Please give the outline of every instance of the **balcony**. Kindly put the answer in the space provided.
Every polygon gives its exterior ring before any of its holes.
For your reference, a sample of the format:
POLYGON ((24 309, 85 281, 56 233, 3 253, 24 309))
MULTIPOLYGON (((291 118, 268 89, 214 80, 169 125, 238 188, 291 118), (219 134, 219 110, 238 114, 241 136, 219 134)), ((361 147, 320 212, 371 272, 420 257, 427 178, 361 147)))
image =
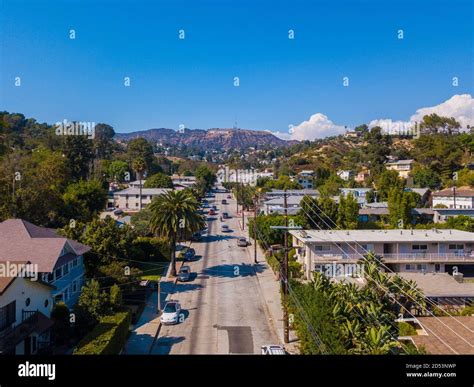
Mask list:
MULTIPOLYGON (((409 253, 387 254, 381 254, 382 261, 386 263, 467 263, 474 263, 474 252, 460 252, 453 253, 409 253)), ((314 262, 340 262, 355 263, 362 259, 363 253, 343 254, 315 254, 313 251, 314 262)))

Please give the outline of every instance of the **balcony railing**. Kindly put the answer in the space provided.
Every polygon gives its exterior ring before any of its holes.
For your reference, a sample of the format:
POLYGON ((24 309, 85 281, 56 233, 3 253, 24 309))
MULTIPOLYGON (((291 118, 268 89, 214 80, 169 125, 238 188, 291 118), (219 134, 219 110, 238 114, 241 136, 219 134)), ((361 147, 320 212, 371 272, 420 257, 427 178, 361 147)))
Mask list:
MULTIPOLYGON (((381 254, 379 255, 385 263, 410 262, 440 262, 438 263, 447 262, 474 262, 474 252, 458 252, 456 253, 409 253, 387 254, 381 254)), ((363 259, 364 253, 356 254, 358 253, 350 254, 316 254, 313 252, 316 261, 355 261, 363 259)))

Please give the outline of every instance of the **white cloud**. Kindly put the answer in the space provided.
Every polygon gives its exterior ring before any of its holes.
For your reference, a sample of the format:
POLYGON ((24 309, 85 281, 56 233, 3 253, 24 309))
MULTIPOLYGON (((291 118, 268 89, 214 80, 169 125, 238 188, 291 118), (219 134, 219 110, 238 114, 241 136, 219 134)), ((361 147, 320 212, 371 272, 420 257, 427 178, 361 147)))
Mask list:
POLYGON ((474 126, 474 100, 470 94, 463 94, 461 95, 455 95, 438 105, 431 107, 427 107, 418 109, 415 114, 411 116, 410 121, 422 121, 423 116, 435 113, 440 116, 450 117, 454 117, 461 125, 464 129, 467 125, 474 126))
POLYGON ((284 140, 291 140, 291 134, 287 132, 281 132, 277 131, 277 132, 268 131, 277 137, 284 140))
POLYGON ((453 117, 460 123, 462 128, 466 128, 467 125, 474 126, 474 100, 470 94, 463 94, 461 95, 454 95, 449 99, 437 105, 430 107, 425 107, 417 109, 415 114, 410 117, 409 121, 393 121, 390 119, 377 119, 370 122, 369 127, 379 126, 386 130, 395 130, 412 128, 415 122, 421 122, 424 116, 435 113, 440 116, 453 117))
POLYGON ((344 133, 345 127, 334 123, 325 115, 321 113, 317 113, 311 116, 309 120, 301 122, 299 125, 295 126, 290 129, 290 133, 291 139, 296 140, 314 140, 320 138, 337 135, 344 133))

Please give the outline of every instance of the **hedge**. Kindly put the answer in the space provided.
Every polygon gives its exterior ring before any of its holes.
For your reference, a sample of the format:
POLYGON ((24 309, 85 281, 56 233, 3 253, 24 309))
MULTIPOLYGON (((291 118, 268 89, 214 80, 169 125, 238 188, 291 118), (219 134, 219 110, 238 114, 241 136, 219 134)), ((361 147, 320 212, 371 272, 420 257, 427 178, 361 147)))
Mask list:
POLYGON ((100 355, 119 354, 124 347, 128 334, 129 326, 131 322, 131 313, 128 311, 122 311, 112 315, 103 317, 97 326, 79 342, 73 353, 77 355, 100 355))

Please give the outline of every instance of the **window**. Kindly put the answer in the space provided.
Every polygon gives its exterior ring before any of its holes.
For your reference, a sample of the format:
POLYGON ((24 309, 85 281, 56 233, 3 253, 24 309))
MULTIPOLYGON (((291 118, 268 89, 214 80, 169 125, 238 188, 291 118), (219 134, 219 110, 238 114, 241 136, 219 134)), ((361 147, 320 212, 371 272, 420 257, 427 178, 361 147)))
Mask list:
POLYGON ((16 301, 13 301, 0 309, 0 331, 5 330, 3 329, 7 328, 16 321, 16 301))
POLYGON ((32 348, 31 346, 31 351, 33 354, 36 353, 37 349, 37 336, 32 336, 31 339, 32 339, 31 342, 32 348))
POLYGON ((315 251, 322 251, 320 252, 326 251, 326 252, 331 250, 331 246, 329 245, 316 245, 315 247, 315 251))
POLYGON ((62 266, 58 268, 55 271, 55 279, 58 279, 62 277, 62 266))
POLYGON ((31 299, 28 297, 25 301, 25 305, 28 307, 31 303, 31 299))
POLYGON ((77 282, 75 279, 72 283, 72 292, 74 292, 74 294, 77 290, 77 282))
POLYGON ((67 275, 69 272, 69 265, 67 264, 66 263, 63 267, 63 275, 67 275))
POLYGON ((462 250, 464 249, 464 245, 462 244, 450 244, 449 246, 449 250, 462 250))
POLYGON ((49 304, 49 300, 47 298, 44 302, 44 307, 47 308, 49 304))
POLYGON ((363 244, 361 245, 363 252, 368 251, 370 252, 371 250, 373 253, 374 249, 374 245, 372 244, 363 244))
POLYGON ((426 251, 428 249, 427 246, 428 245, 421 245, 415 244, 417 245, 412 245, 412 250, 421 251, 426 251))
POLYGON ((64 296, 65 301, 68 301, 70 296, 70 289, 68 286, 65 291, 64 296))
POLYGON ((426 271, 427 267, 426 264, 417 264, 417 270, 422 271, 426 271))

